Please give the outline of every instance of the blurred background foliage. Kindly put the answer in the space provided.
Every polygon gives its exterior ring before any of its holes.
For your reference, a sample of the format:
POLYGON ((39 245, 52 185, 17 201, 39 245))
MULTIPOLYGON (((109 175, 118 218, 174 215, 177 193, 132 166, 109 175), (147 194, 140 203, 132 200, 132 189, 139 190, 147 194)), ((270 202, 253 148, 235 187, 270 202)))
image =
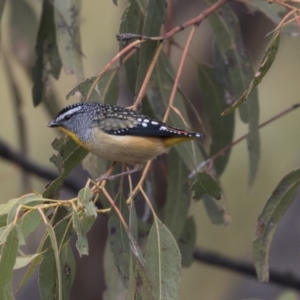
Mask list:
MULTIPOLYGON (((261 211, 266 200, 284 175, 300 165, 299 147, 300 143, 299 129, 300 125, 299 110, 277 120, 261 130, 261 157, 257 176, 251 189, 248 185, 248 156, 245 141, 233 147, 229 163, 220 180, 225 193, 229 210, 233 221, 229 227, 212 225, 201 202, 192 202, 189 210, 196 222, 197 232, 196 244, 202 248, 216 251, 234 258, 252 260, 252 247, 257 217, 261 211)), ((1 55, 0 66, 1 99, 0 138, 15 149, 19 149, 31 159, 43 166, 55 169, 49 159, 54 152, 50 144, 58 134, 46 126, 51 117, 43 105, 33 107, 32 96, 32 82, 29 75, 35 60, 34 48, 41 11, 41 1, 31 0, 11 0, 6 2, 1 23, 1 55), (24 119, 22 137, 25 141, 21 143, 20 131, 17 124, 16 105, 21 109, 24 119), (13 98, 15 92, 19 94, 20 103, 14 103, 13 98), (8 73, 11 72, 15 86, 11 86, 8 73)), ((194 261, 191 267, 182 269, 181 299, 273 299, 281 294, 285 289, 275 285, 260 284, 254 279, 194 261)), ((99 72, 118 51, 119 45, 114 36, 118 33, 120 19, 127 4, 120 0, 117 7, 110 1, 99 1, 91 0, 83 3, 80 21, 81 43, 83 56, 83 65, 85 76, 90 77, 99 72)), ((260 123, 289 107, 299 101, 300 87, 300 38, 296 35, 283 35, 275 62, 259 87, 260 123)), ((77 271, 71 299, 100 299, 104 289, 103 266, 102 260, 107 228, 107 218, 100 216, 89 234, 90 257, 77 258, 77 271)), ((291 272, 300 275, 300 263, 299 252, 300 246, 299 195, 280 224, 274 240, 270 256, 270 265, 276 269, 291 272)), ((261 13, 256 12, 250 13, 240 1, 233 1, 232 7, 239 18, 243 39, 254 65, 257 66, 267 43, 266 35, 274 28, 274 24, 261 13)), ((47 182, 35 176, 22 176, 18 167, 0 159, 0 177, 1 203, 32 190, 43 191, 47 182)), ((180 84, 201 114, 205 126, 208 122, 199 93, 198 75, 193 60, 189 57, 186 62, 180 84)), ((201 62, 212 62, 213 33, 206 19, 198 29, 190 49, 191 55, 201 62)), ((173 25, 178 25, 193 17, 206 7, 203 1, 186 0, 173 2, 173 25)), ((62 71, 58 80, 51 79, 60 107, 79 101, 76 95, 66 102, 65 96, 77 83, 75 76, 67 75, 62 71)), ((32 279, 17 295, 18 299, 39 299, 36 280, 32 279)), ((236 117, 234 140, 247 132, 247 127, 236 117)), ((176 71, 182 51, 175 47, 171 53, 171 60, 176 71)), ((186 29, 173 37, 178 44, 183 46, 189 33, 186 29)), ((35 249, 39 239, 38 232, 35 236, 31 236, 29 248, 35 249)), ((22 271, 16 272, 15 281, 19 282, 22 271)), ((68 199, 72 196, 65 191, 60 197, 68 199)), ((132 104, 131 99, 126 98, 123 105, 132 104)))

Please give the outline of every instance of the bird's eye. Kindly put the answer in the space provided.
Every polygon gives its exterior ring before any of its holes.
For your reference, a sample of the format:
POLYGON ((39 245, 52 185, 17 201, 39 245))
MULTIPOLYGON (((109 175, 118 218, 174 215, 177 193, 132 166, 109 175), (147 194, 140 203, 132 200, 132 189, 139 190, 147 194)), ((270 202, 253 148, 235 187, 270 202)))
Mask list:
POLYGON ((70 119, 72 117, 70 115, 66 115, 64 118, 66 121, 70 119))

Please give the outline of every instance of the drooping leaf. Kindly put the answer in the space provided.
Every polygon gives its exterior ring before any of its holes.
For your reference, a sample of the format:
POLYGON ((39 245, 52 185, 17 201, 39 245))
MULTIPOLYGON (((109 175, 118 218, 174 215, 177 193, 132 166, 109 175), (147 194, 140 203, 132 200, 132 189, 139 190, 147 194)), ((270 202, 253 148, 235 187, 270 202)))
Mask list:
POLYGON ((81 45, 80 36, 80 22, 81 0, 72 0, 66 1, 54 0, 53 4, 54 8, 54 17, 57 43, 60 56, 62 60, 64 71, 65 69, 66 74, 75 74, 78 81, 82 81, 84 79, 82 57, 81 45))
POLYGON ((196 243, 196 226, 193 217, 188 217, 190 218, 186 219, 185 225, 182 232, 180 237, 178 240, 178 244, 181 254, 181 259, 182 257, 181 263, 183 267, 190 267, 194 260, 193 253, 195 249, 196 243))
POLYGON ((186 218, 188 211, 190 200, 190 185, 187 179, 189 174, 189 170, 180 158, 178 152, 173 148, 168 154, 168 177, 167 200, 163 212, 163 222, 168 228, 171 232, 176 240, 180 237, 185 224, 186 218))
POLYGON ((41 300, 54 300, 57 295, 56 287, 57 283, 57 274, 55 262, 55 257, 53 249, 49 249, 43 256, 39 269, 39 288, 40 292, 41 300))
MULTIPOLYGON (((128 7, 125 10, 121 19, 119 30, 120 35, 121 34, 125 33, 142 34, 142 31, 144 20, 143 12, 140 9, 138 1, 129 1, 128 7)), ((139 63, 139 51, 135 51, 125 63, 124 61, 126 73, 127 83, 133 96, 135 94, 135 90, 138 71, 139 63)), ((127 45, 120 41, 120 51, 127 45)))
MULTIPOLYGON (((58 222, 53 228, 53 230, 49 227, 51 226, 48 222, 47 231, 48 235, 43 245, 42 250, 44 252, 43 257, 39 269, 39 286, 41 298, 43 300, 52 300, 55 295, 57 299, 60 293, 62 296, 62 286, 59 286, 59 282, 61 282, 61 275, 62 274, 58 275, 58 268, 61 272, 59 257, 59 253, 58 249, 62 249, 61 245, 69 240, 71 236, 72 230, 71 222, 70 221, 71 215, 69 214, 58 222)), ((27 279, 33 271, 30 267, 25 275, 27 279)), ((26 282, 26 279, 22 281, 26 282)))
POLYGON ((78 194, 78 204, 82 206, 85 209, 86 213, 88 216, 97 217, 97 211, 95 206, 93 202, 92 201, 92 193, 91 189, 87 186, 86 187, 80 190, 78 194))
POLYGON ((14 267, 14 269, 19 269, 24 267, 31 263, 32 261, 37 259, 37 258, 41 259, 42 257, 42 253, 36 253, 34 254, 22 256, 18 256, 16 257, 16 261, 14 267))
POLYGON ((237 100, 228 108, 223 112, 223 115, 227 115, 246 100, 251 92, 256 88, 266 74, 270 68, 274 61, 279 48, 280 38, 280 30, 276 30, 273 35, 267 47, 260 63, 257 71, 254 77, 250 83, 249 86, 241 96, 238 100, 237 100))
POLYGON ((145 255, 150 275, 153 283, 154 295, 155 299, 179 299, 180 278, 181 266, 181 258, 180 251, 174 238, 171 233, 163 223, 159 219, 155 219, 149 234, 147 243, 147 247, 145 255))
POLYGON ((56 139, 52 144, 53 148, 60 153, 57 155, 53 155, 50 161, 54 163, 60 172, 60 176, 49 184, 49 185, 43 193, 43 197, 47 198, 58 199, 59 191, 62 185, 64 180, 72 170, 72 169, 76 167, 88 153, 88 151, 79 146, 71 139, 60 138, 62 139, 56 139))
POLYGON ((78 251, 80 256, 84 255, 88 255, 89 251, 88 242, 85 230, 83 228, 82 224, 78 215, 77 211, 74 208, 73 213, 73 226, 76 232, 77 236, 76 247, 78 251))
POLYGON ((221 189, 217 182, 208 174, 205 172, 201 172, 196 175, 197 181, 193 184, 192 189, 194 192, 194 199, 198 200, 207 194, 216 199, 217 200, 221 199, 221 189))
POLYGON ((6 292, 7 287, 10 282, 11 282, 13 274, 13 270, 16 260, 16 258, 18 250, 18 234, 16 229, 13 225, 9 228, 11 229, 4 244, 3 245, 1 250, 0 265, 0 299, 4 299, 6 292))
POLYGON ((270 249, 273 237, 276 231, 277 226, 291 204, 295 197, 300 185, 300 169, 297 169, 286 175, 279 183, 276 188, 268 199, 261 213, 258 218, 256 233, 256 237, 253 243, 253 252, 256 270, 259 280, 264 281, 268 281, 269 277, 268 266, 268 261, 270 249))
POLYGON ((36 54, 37 56, 35 64, 32 71, 33 82, 34 82, 32 93, 33 97, 33 103, 35 107, 44 100, 51 96, 46 92, 49 85, 50 75, 57 79, 59 76, 62 64, 58 51, 56 40, 56 34, 54 20, 54 13, 53 4, 46 0, 43 0, 42 10, 42 14, 41 19, 37 37, 36 50, 36 54))
MULTIPOLYGON (((212 27, 216 41, 216 59, 217 73, 219 77, 220 84, 223 84, 227 90, 228 98, 236 99, 242 95, 247 88, 254 76, 251 60, 243 44, 238 19, 228 4, 223 6, 208 18, 212 27)), ((259 119, 258 93, 255 87, 249 96, 247 101, 243 103, 239 106, 239 111, 241 120, 249 125, 248 129, 249 133, 247 138, 247 142, 249 155, 249 173, 248 180, 250 187, 253 183, 257 172, 260 153, 260 140, 258 127, 259 119)), ((211 4, 213 4, 213 0, 206 0, 211 4)))
MULTIPOLYGON (((230 114, 226 116, 221 116, 221 114, 228 106, 226 100, 224 87, 218 82, 215 70, 204 65, 200 65, 198 69, 200 88, 206 110, 210 124, 210 131, 211 141, 209 153, 209 157, 211 157, 225 147, 231 144, 233 140, 234 128, 234 114, 230 114)), ((223 173, 229 160, 231 149, 229 149, 217 158, 214 161, 214 167, 219 177, 223 173)))
POLYGON ((202 197, 203 203, 207 213, 210 219, 213 224, 220 224, 229 225, 231 222, 231 216, 227 209, 225 203, 221 200, 223 199, 217 200, 215 199, 208 194, 204 194, 202 197))
MULTIPOLYGON (((131 258, 133 260, 132 264, 136 267, 137 273, 136 277, 138 274, 141 281, 141 287, 143 295, 143 299, 154 300, 153 295, 152 288, 152 284, 150 280, 148 271, 144 257, 140 248, 136 241, 133 237, 128 227, 123 224, 120 219, 117 213, 113 210, 112 210, 110 219, 108 225, 109 235, 109 239, 111 250, 114 255, 115 264, 121 276, 123 282, 127 284, 129 278, 131 258)), ((123 198, 122 194, 120 194, 115 201, 115 202, 123 217, 127 225, 128 224, 129 214, 128 208, 126 203, 123 198)))
POLYGON ((105 278, 106 288, 103 294, 103 299, 106 300, 113 300, 118 298, 125 299, 127 290, 119 275, 119 273, 114 262, 114 258, 108 241, 105 248, 103 261, 104 263, 104 274, 105 278))
MULTIPOLYGON (((128 280, 129 276, 129 270, 130 248, 129 239, 125 229, 123 225, 116 212, 112 210, 108 224, 108 228, 110 248, 113 255, 115 264, 119 272, 123 282, 126 284, 128 280)), ((115 202, 123 217, 128 224, 129 216, 129 211, 126 203, 122 195, 123 194, 119 194, 115 202)))
MULTIPOLYGON (((164 20, 165 11, 166 5, 165 1, 155 0, 147 0, 147 7, 145 11, 145 15, 142 33, 145 36, 151 37, 155 37, 159 35, 162 24, 164 20)), ((141 45, 139 52, 139 65, 137 77, 136 82, 135 94, 138 94, 142 85, 158 44, 158 41, 147 41, 141 45)))
POLYGON ((63 246, 60 252, 60 256, 62 271, 62 283, 63 281, 62 291, 63 299, 70 299, 70 294, 72 286, 74 281, 76 268, 74 255, 70 246, 70 242, 66 242, 63 246))

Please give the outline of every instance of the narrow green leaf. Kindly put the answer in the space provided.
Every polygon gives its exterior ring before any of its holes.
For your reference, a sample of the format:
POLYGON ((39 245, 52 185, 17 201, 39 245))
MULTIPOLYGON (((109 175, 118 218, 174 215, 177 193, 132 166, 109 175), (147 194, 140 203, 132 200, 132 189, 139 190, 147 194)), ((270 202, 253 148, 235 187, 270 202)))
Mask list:
POLYGON ((82 225, 76 210, 73 210, 73 226, 76 232, 77 236, 76 247, 78 251, 80 256, 84 255, 88 255, 89 251, 88 243, 86 235, 86 233, 83 229, 82 225))
POLYGON ((42 10, 42 14, 41 18, 37 37, 36 50, 37 58, 34 66, 32 70, 32 75, 34 84, 32 92, 33 98, 33 103, 35 107, 40 103, 47 98, 47 85, 49 85, 50 75, 51 75, 57 79, 59 76, 62 64, 58 51, 56 40, 56 35, 54 21, 54 15, 53 4, 46 0, 43 0, 42 10))
POLYGON ((14 269, 19 269, 24 267, 31 263, 35 260, 39 260, 40 261, 42 257, 42 253, 36 253, 34 254, 22 256, 18 256, 16 257, 16 261, 14 267, 14 269))
POLYGON ((56 268, 57 274, 57 279, 58 299, 61 300, 62 300, 62 276, 60 260, 58 245, 54 229, 51 224, 47 223, 46 226, 47 231, 51 241, 52 247, 54 254, 56 268))
MULTIPOLYGON (((215 70, 205 65, 202 65, 198 67, 199 81, 201 92, 210 124, 211 141, 209 153, 209 157, 211 157, 225 147, 231 144, 233 140, 235 119, 234 118, 234 114, 230 114, 222 117, 221 114, 228 106, 225 99, 225 91, 223 85, 219 84, 215 70)), ((231 148, 214 160, 214 167, 219 177, 224 172, 230 156, 231 148)))
POLYGON ((63 246, 60 253, 60 257, 62 270, 62 280, 63 284, 62 289, 63 299, 65 300, 70 299, 70 294, 72 286, 74 281, 76 268, 74 255, 70 246, 70 242, 68 240, 63 246))
POLYGON ((202 197, 203 203, 207 213, 210 219, 213 224, 220 224, 229 225, 231 222, 231 217, 229 213, 226 209, 226 207, 222 200, 216 200, 213 198, 208 194, 204 194, 202 197))
POLYGON ((17 224, 22 228, 22 232, 25 238, 38 227, 41 222, 41 217, 38 211, 34 210, 26 212, 18 221, 17 224))
POLYGON ((2 300, 15 300, 14 294, 12 286, 12 283, 9 283, 6 288, 5 294, 5 298, 2 300))
POLYGON ((76 144, 73 140, 69 138, 65 139, 64 137, 60 139, 55 139, 52 145, 55 150, 59 151, 59 155, 53 155, 50 161, 54 163, 60 172, 60 176, 53 181, 49 185, 43 193, 43 197, 47 198, 56 199, 59 197, 59 191, 62 185, 64 180, 68 175, 83 159, 88 153, 88 151, 84 149, 80 146, 76 144))
POLYGON ((92 193, 91 189, 87 186, 86 187, 80 190, 78 194, 78 204, 82 206, 85 210, 86 214, 95 218, 97 217, 97 210, 93 202, 92 201, 92 193))
MULTIPOLYGON (((43 253, 42 260, 39 269, 39 286, 41 297, 41 299, 53 300, 53 295, 56 295, 57 291, 56 289, 57 285, 57 272, 55 260, 55 256, 54 251, 52 247, 52 243, 49 235, 48 234, 44 242, 39 248, 43 253)), ((60 248, 63 243, 67 241, 71 238, 72 229, 70 219, 71 215, 69 214, 55 224, 54 229, 57 244, 60 248)), ((38 266, 40 258, 36 258, 38 259, 34 259, 28 268, 20 284, 19 288, 25 285, 25 284, 31 276, 36 267, 38 266)))
POLYGON ((41 300, 52 300, 56 298, 57 296, 57 289, 56 291, 57 283, 57 274, 55 261, 55 257, 53 249, 49 249, 43 256, 39 269, 39 288, 40 292, 41 300))
POLYGON ((258 218, 256 233, 256 237, 253 243, 253 252, 256 270, 259 280, 264 281, 268 281, 269 276, 268 267, 268 261, 269 253, 274 233, 275 233, 277 226, 291 204, 295 197, 300 185, 300 169, 297 169, 286 175, 280 182, 267 201, 261 213, 258 218))
POLYGON ((223 112, 223 115, 227 115, 240 105, 247 99, 250 94, 258 85, 266 74, 270 68, 274 61, 279 48, 280 38, 280 34, 281 30, 276 30, 273 35, 271 39, 260 62, 258 69, 254 77, 250 83, 249 86, 238 100, 237 100, 228 108, 223 112))
MULTIPOLYGON (((147 7, 145 11, 144 25, 143 26, 142 35, 147 36, 154 37, 159 35, 162 24, 164 20, 165 11, 166 5, 165 1, 157 0, 147 0, 147 7)), ((139 65, 137 77, 136 81, 136 85, 135 94, 138 94, 142 85, 158 44, 158 41, 147 41, 141 45, 139 52, 139 65)))
MULTIPOLYGON (((119 275, 119 273, 114 262, 114 258, 112 253, 110 249, 109 241, 108 241, 105 248, 103 260, 104 266, 104 272, 105 278, 106 288, 103 294, 103 300, 114 300, 119 298, 121 299, 125 299, 126 291, 127 290, 121 279, 119 275)), ((134 299, 133 297, 129 300, 134 299)))
POLYGON ((13 226, 11 226, 11 229, 7 237, 6 241, 2 247, 1 251, 0 264, 0 297, 2 300, 5 296, 6 290, 9 283, 11 282, 13 274, 13 268, 15 264, 18 250, 18 234, 16 228, 13 226))
POLYGON ((168 228, 171 232, 176 240, 180 237, 185 224, 186 219, 190 202, 190 185, 187 179, 189 174, 189 170, 180 158, 178 152, 173 149, 169 153, 167 158, 168 164, 168 177, 167 200, 163 212, 163 222, 168 228))
POLYGON ((186 219, 185 225, 182 232, 180 237, 178 240, 178 244, 181 254, 181 259, 182 257, 181 263, 183 267, 190 267, 194 260, 193 253, 195 249, 196 243, 196 226, 193 217, 188 217, 190 218, 186 219))
MULTIPOLYGON (((115 264, 121 276, 123 283, 127 284, 129 276, 129 264, 130 244, 128 236, 125 229, 118 216, 116 212, 112 209, 110 216, 108 224, 108 228, 110 248, 113 255, 115 264)), ((129 211, 126 203, 122 193, 120 193, 115 201, 115 202, 123 217, 128 224, 129 216, 129 211)))
POLYGON ((0 212, 0 228, 3 227, 5 227, 7 224, 7 214, 1 214, 1 210, 0 212))
MULTIPOLYGON (((136 1, 130 1, 129 5, 125 10, 121 19, 119 30, 119 34, 126 33, 142 34, 142 30, 144 21, 143 13, 139 6, 139 3, 136 1)), ((127 81, 127 83, 133 96, 135 94, 135 90, 138 71, 139 63, 139 51, 137 51, 125 62, 125 66, 127 81)), ((120 51, 127 45, 120 41, 120 51)))
MULTIPOLYGON (((244 46, 241 34, 238 20, 235 14, 227 3, 219 9, 213 14, 208 17, 213 30, 217 45, 216 52, 216 64, 220 82, 226 87, 229 98, 236 99, 242 95, 247 88, 254 76, 251 60, 244 46)), ((249 156, 249 173, 248 180, 250 187, 253 183, 257 172, 260 153, 260 140, 258 127, 259 119, 259 114, 258 95, 257 88, 254 88, 248 98, 248 100, 239 106, 240 117, 242 121, 249 124, 249 134, 247 139, 249 156)), ((208 3, 213 4, 214 0, 207 0, 208 3)))
POLYGON ((171 233, 163 223, 159 219, 155 219, 149 234, 147 243, 147 247, 145 255, 150 275, 153 282, 154 293, 155 299, 179 299, 180 278, 181 266, 181 258, 180 251, 174 238, 171 233))
POLYGON ((201 173, 197 173, 197 181, 193 184, 192 189, 194 192, 194 199, 199 200, 205 195, 207 194, 214 198, 218 200, 221 199, 221 189, 217 182, 208 174, 205 172, 199 172, 201 173))
POLYGON ((7 217, 7 222, 8 224, 12 222, 13 222, 16 213, 19 205, 25 204, 29 206, 36 206, 36 205, 44 203, 46 200, 41 195, 33 194, 29 194, 21 197, 15 202, 14 201, 11 203, 16 203, 12 206, 8 204, 6 208, 9 209, 7 217))
MULTIPOLYGON (((133 258, 133 265, 135 265, 141 280, 141 287, 143 291, 143 299, 154 300, 152 290, 152 284, 151 284, 147 268, 146 263, 141 250, 136 241, 131 234, 128 228, 123 225, 118 216, 116 212, 112 210, 110 219, 108 223, 109 239, 111 250, 114 256, 115 264, 121 276, 123 282, 127 285, 129 279, 130 265, 130 259, 133 258)), ((126 203, 121 192, 115 201, 127 225, 128 224, 129 216, 129 211, 126 203)))
POLYGON ((56 32, 56 36, 58 48, 63 65, 66 74, 75 74, 78 81, 82 81, 84 79, 83 70, 82 55, 80 39, 80 17, 81 5, 80 0, 74 0, 64 1, 54 0, 54 16, 56 32))

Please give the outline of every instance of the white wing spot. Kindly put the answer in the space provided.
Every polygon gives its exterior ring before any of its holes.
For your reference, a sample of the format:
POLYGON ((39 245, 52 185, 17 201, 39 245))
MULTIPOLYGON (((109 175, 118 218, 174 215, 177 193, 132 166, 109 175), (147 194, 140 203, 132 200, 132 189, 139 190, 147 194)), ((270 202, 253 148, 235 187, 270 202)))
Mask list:
POLYGON ((147 123, 142 123, 143 128, 144 127, 147 127, 148 126, 147 123))
POLYGON ((158 129, 161 130, 166 130, 168 129, 164 126, 162 126, 158 129))
POLYGON ((151 124, 154 125, 158 125, 158 122, 155 121, 151 121, 151 124))
POLYGON ((142 122, 142 119, 140 118, 137 119, 138 122, 142 122))
POLYGON ((151 121, 148 119, 144 119, 143 122, 148 123, 151 121))

